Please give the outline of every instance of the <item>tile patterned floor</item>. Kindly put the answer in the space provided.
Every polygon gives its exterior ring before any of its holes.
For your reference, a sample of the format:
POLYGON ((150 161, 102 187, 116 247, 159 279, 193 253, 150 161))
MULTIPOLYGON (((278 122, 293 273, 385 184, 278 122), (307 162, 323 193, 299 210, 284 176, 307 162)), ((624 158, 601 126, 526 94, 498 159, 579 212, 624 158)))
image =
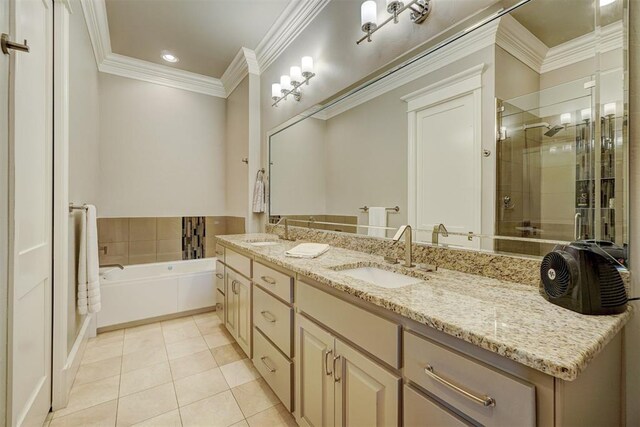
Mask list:
POLYGON ((295 421, 273 393, 221 323, 215 313, 207 313, 101 334, 89 341, 79 371, 72 388, 68 407, 49 415, 47 427, 96 426, 138 426, 169 427, 180 426, 191 427, 226 426, 263 427, 296 426, 295 421))

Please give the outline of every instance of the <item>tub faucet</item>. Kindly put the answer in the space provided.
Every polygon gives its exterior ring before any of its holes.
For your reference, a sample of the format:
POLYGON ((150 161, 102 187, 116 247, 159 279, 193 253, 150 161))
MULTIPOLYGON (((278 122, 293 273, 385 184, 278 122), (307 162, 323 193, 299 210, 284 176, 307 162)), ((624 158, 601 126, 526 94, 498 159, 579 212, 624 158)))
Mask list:
POLYGON ((443 237, 448 237, 448 231, 445 226, 441 223, 434 227, 432 233, 432 242, 433 246, 438 245, 439 240, 439 236, 441 233, 443 237))
POLYGON ((402 225, 398 230, 393 239, 394 242, 398 242, 404 233, 405 239, 405 258, 404 267, 413 267, 414 265, 412 262, 412 229, 410 225, 402 225))
POLYGON ((108 267, 116 267, 122 270, 124 270, 124 266, 120 264, 106 264, 104 265, 99 265, 99 268, 108 267))

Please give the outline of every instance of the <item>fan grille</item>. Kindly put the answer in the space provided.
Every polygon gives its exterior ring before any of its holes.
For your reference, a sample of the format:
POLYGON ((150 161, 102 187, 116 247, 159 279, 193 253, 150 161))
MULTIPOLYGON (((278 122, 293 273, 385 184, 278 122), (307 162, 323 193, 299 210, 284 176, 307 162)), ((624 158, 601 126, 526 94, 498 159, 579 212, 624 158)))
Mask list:
POLYGON ((568 261, 565 256, 559 252, 551 252, 544 257, 541 266, 541 280, 542 280, 545 292, 552 298, 558 298, 566 295, 571 287, 572 281, 572 272, 568 261))
POLYGON ((627 303, 627 295, 624 283, 618 271, 613 265, 601 263, 598 267, 599 279, 601 298, 601 303, 602 307, 615 307, 623 305, 627 303))

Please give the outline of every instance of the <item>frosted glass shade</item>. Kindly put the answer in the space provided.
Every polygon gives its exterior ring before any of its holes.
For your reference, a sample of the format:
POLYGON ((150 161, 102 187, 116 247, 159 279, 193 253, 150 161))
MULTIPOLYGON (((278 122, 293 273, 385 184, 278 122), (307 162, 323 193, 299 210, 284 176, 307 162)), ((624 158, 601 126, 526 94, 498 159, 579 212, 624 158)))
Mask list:
POLYGON ((562 125, 567 125, 571 123, 572 121, 572 114, 570 113, 565 113, 561 114, 561 120, 560 120, 562 125))
POLYGON ((614 103, 608 103, 604 105, 604 116, 615 115, 616 113, 616 104, 614 103))
POLYGON ((301 63, 301 69, 302 73, 313 73, 314 66, 313 59, 311 56, 306 56, 302 58, 301 63))
POLYGON ((361 25, 364 26, 368 24, 375 24, 377 21, 377 7, 376 2, 372 0, 368 0, 361 4, 361 25))
POLYGON ((280 82, 281 88, 283 91, 287 91, 291 90, 292 86, 291 85, 291 80, 290 76, 286 75, 282 75, 280 79, 280 82))
POLYGON ((279 98, 281 95, 281 85, 278 83, 273 83, 272 86, 272 97, 275 98, 279 98))
POLYGON ((301 68, 297 66, 292 66, 290 69, 290 78, 292 82, 296 82, 299 83, 303 80, 301 68))

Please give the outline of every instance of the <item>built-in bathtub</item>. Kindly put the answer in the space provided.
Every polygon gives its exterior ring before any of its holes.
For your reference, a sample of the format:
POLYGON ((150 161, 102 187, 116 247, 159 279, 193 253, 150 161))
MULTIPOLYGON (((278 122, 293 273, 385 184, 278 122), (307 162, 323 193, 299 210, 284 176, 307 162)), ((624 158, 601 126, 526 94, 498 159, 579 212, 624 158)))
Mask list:
POLYGON ((102 309, 97 315, 97 328, 103 328, 201 309, 214 308, 216 304, 216 289, 215 280, 216 258, 200 259, 125 266, 123 270, 111 267, 100 268, 100 277, 102 309))

